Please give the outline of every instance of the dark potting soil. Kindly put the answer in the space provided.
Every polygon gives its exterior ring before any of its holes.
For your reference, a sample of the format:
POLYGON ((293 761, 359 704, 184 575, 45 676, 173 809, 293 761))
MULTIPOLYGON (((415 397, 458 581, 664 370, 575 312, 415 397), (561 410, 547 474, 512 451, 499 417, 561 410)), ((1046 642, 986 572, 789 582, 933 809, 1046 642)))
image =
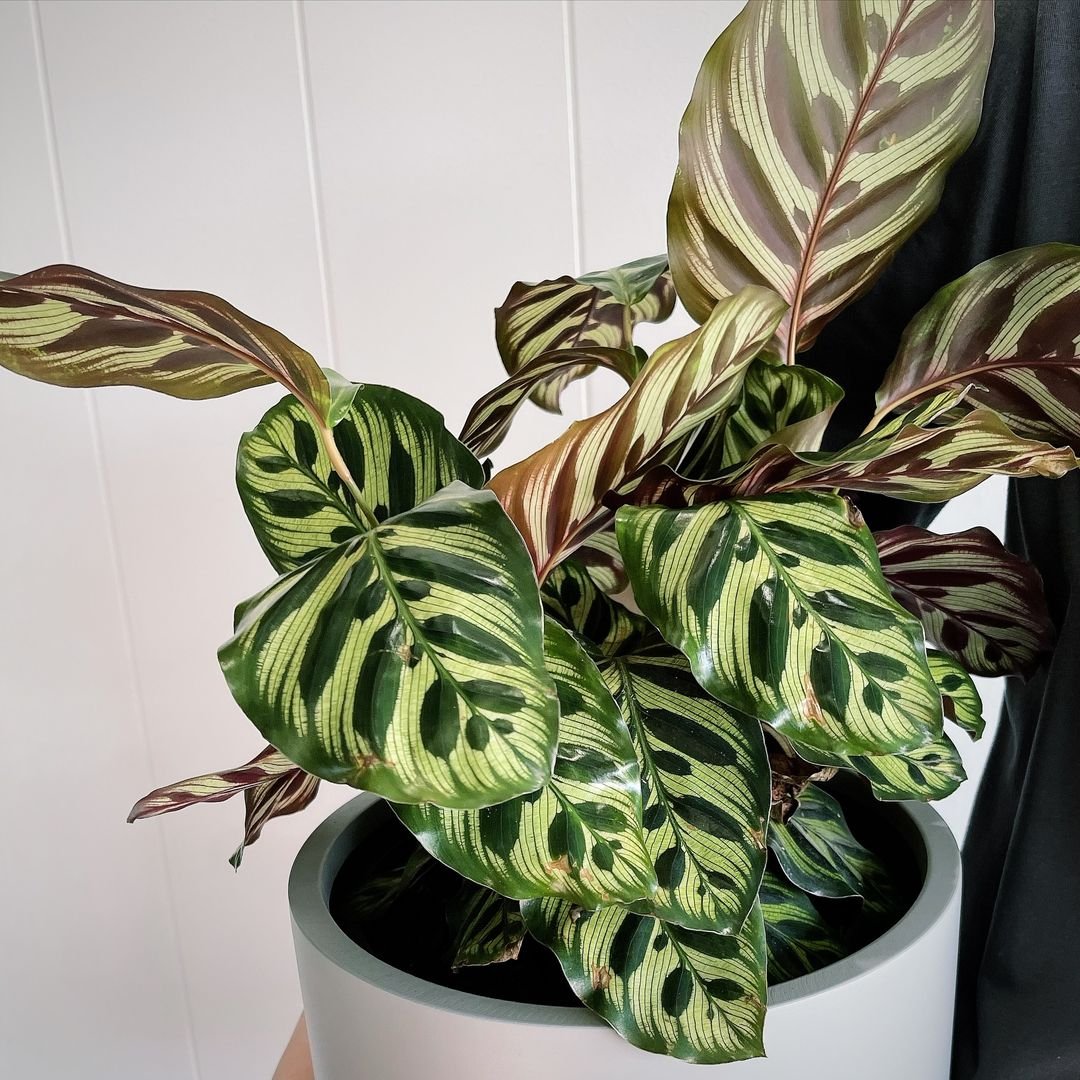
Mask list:
MULTIPOLYGON (((391 966, 433 983, 480 996, 526 1004, 580 1006, 552 953, 527 936, 516 960, 452 971, 453 945, 451 931, 445 915, 461 892, 461 877, 433 861, 414 882, 375 912, 355 900, 363 892, 370 897, 372 881, 393 878, 419 848, 416 841, 385 805, 379 804, 367 812, 378 817, 377 823, 345 861, 332 887, 329 903, 331 915, 343 931, 362 948, 391 966)), ((829 923, 844 931, 851 952, 866 944, 891 927, 910 906, 921 885, 923 870, 898 807, 878 803, 859 786, 846 778, 825 786, 842 799, 852 832, 861 843, 884 858, 898 893, 898 902, 891 915, 872 922, 866 918, 859 900, 823 900, 817 904, 829 923)))

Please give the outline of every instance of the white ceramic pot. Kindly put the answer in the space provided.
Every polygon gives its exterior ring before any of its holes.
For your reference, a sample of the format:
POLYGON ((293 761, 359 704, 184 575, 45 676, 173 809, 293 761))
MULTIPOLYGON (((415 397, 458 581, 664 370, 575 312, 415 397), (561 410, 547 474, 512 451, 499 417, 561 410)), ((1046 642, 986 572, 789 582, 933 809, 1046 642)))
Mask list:
POLYGON ((925 872, 919 896, 898 923, 872 944, 816 973, 770 988, 765 1037, 768 1058, 719 1066, 694 1065, 636 1050, 585 1009, 517 1004, 476 996, 426 982, 383 963, 348 938, 329 915, 328 896, 343 862, 379 820, 369 812, 377 799, 363 794, 332 814, 313 834, 296 857, 290 880, 289 893, 301 986, 317 1080, 663 1080, 678 1080, 713 1072, 721 1080, 948 1080, 961 875, 959 853, 951 833, 936 811, 922 804, 905 805, 897 823, 925 872))

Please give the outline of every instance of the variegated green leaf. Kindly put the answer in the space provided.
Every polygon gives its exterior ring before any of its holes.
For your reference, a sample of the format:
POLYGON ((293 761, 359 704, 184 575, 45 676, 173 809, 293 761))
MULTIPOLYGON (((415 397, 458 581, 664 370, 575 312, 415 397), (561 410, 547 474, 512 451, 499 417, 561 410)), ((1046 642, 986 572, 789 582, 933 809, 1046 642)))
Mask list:
POLYGON ((577 996, 635 1047, 701 1064, 717 1064, 763 1055, 762 1036, 766 997, 764 931, 760 908, 755 904, 738 934, 726 935, 688 929, 614 907, 589 912, 557 898, 525 902, 523 912, 529 933, 553 950, 577 996))
POLYGON ((913 751, 895 755, 857 756, 851 759, 852 764, 869 780, 875 796, 882 801, 907 800, 929 801, 941 799, 953 793, 967 777, 962 762, 955 746, 947 735, 943 734, 930 743, 913 751))
POLYGON ((613 527, 609 527, 593 533, 573 552, 574 562, 584 567, 597 587, 603 592, 610 595, 621 593, 628 588, 629 583, 613 527))
POLYGON ((402 802, 430 802, 461 808, 485 806, 535 790, 548 781, 554 756, 558 711, 555 689, 544 667, 542 618, 538 589, 521 539, 491 493, 454 484, 417 506, 288 573, 241 607, 236 633, 219 651, 222 668, 236 701, 264 736, 309 773, 364 788, 402 802))
POLYGON ((565 434, 530 457, 498 473, 489 483, 526 541, 540 580, 568 553, 611 518, 608 496, 630 490, 648 469, 676 453, 684 437, 735 400, 747 365, 771 336, 785 305, 770 291, 752 287, 717 305, 706 324, 691 334, 657 349, 632 387, 616 404, 594 417, 572 424, 565 434))
POLYGON ((57 385, 76 387, 135 385, 189 400, 218 397, 275 380, 303 401, 313 415, 325 421, 331 405, 330 387, 316 360, 277 331, 249 317, 221 299, 206 293, 139 289, 73 266, 51 266, 5 281, 0 288, 0 364, 23 375, 57 385))
POLYGON ((846 951, 816 908, 808 895, 771 870, 766 870, 760 893, 760 903, 764 921, 769 985, 793 979, 820 969, 844 957, 846 951))
POLYGON ((985 723, 982 713, 982 700, 971 677, 958 661, 945 654, 930 650, 927 654, 928 664, 941 693, 944 716, 968 733, 973 740, 978 740, 983 734, 985 723))
POLYGON ((520 952, 526 932, 519 904, 483 887, 466 887, 447 912, 451 935, 453 955, 450 968, 455 971, 465 967, 490 965, 516 959, 520 952))
POLYGON ((728 467, 741 463, 763 442, 777 442, 799 450, 817 450, 831 415, 844 394, 835 382, 813 369, 800 365, 781 365, 763 356, 749 364, 738 404, 731 412, 708 422, 693 436, 678 466, 679 473, 690 478, 711 479, 728 467))
POLYGON ((598 671, 571 634, 549 618, 545 632, 547 666, 559 695, 560 711, 558 752, 551 781, 539 791, 478 810, 446 810, 433 805, 395 806, 396 813, 429 852, 467 878, 518 900, 556 894, 587 907, 650 896, 656 878, 642 835, 642 805, 638 765, 627 729, 598 671))
MULTIPOLYGON (((250 523, 271 564, 281 573, 292 569, 367 531, 369 527, 353 493, 336 472, 308 414, 295 398, 289 396, 271 408, 256 427, 241 438, 237 461, 237 486, 250 523)), ((474 457, 445 428, 440 414, 422 402, 390 387, 364 385, 353 387, 351 402, 340 417, 332 435, 363 503, 379 522, 407 511, 458 479, 478 488, 484 484, 483 469, 474 457)))
POLYGON ((704 321, 713 303, 750 283, 766 285, 784 297, 792 308, 778 331, 776 350, 789 361, 812 342, 825 322, 866 288, 938 203, 947 169, 968 145, 978 127, 983 84, 993 41, 993 6, 978 0, 848 0, 842 3, 792 3, 787 0, 751 0, 715 43, 704 61, 680 129, 680 161, 668 209, 668 245, 678 294, 694 318, 704 321))
POLYGON ((968 389, 968 398, 999 413, 1011 429, 1021 436, 1080 449, 1080 264, 1080 246, 1047 244, 1013 251, 990 259, 939 291, 909 325, 878 395, 878 420, 897 408, 947 389, 968 389))
POLYGON ((760 725, 749 717, 735 713, 708 696, 696 683, 684 658, 665 649, 657 652, 617 658, 605 666, 604 675, 630 729, 640 759, 646 845, 656 869, 658 888, 654 896, 634 909, 686 927, 731 934, 741 926, 756 897, 766 859, 764 839, 770 804, 769 766, 760 725))
MULTIPOLYGON (((495 314, 497 345, 506 371, 513 377, 531 362, 555 350, 613 349, 627 354, 629 364, 634 362, 633 329, 637 322, 659 322, 670 316, 675 298, 665 256, 640 260, 606 271, 585 275, 577 279, 567 276, 534 284, 517 282, 495 314)), ((586 360, 550 373, 531 387, 531 399, 548 411, 559 412, 559 396, 568 383, 592 371, 592 361, 586 360)))
POLYGON ((912 526, 904 526, 875 534, 882 570, 896 599, 922 622, 927 638, 963 664, 964 669, 986 677, 1007 674, 1030 675, 1040 660, 1052 647, 1054 634, 1040 575, 1031 564, 1010 552, 988 529, 976 528, 961 533, 937 534, 912 526))
POLYGON ((620 652, 628 652, 660 640, 648 621, 633 612, 601 590, 587 567, 579 562, 576 553, 553 569, 541 588, 541 598, 546 612, 584 641, 589 649, 603 656, 612 656, 620 652))
POLYGON ((812 895, 835 898, 858 896, 873 902, 889 891, 887 871, 875 855, 857 841, 851 833, 839 803, 819 786, 809 785, 800 795, 798 808, 786 822, 772 822, 767 840, 787 878, 798 888, 812 895))
POLYGON ((686 654, 701 685, 719 700, 757 717, 792 739, 833 753, 880 753, 914 749, 940 734, 940 700, 924 658, 922 626, 893 600, 880 573, 873 538, 858 514, 842 497, 795 493, 754 500, 735 500, 694 509, 621 508, 616 529, 638 605, 669 642, 686 654))

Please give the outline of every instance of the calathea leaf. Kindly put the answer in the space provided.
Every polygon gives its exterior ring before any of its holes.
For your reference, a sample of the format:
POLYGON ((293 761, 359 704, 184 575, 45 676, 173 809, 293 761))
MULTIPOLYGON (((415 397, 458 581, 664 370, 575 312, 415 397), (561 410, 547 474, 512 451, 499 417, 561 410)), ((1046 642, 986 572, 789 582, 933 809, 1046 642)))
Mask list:
POLYGON ((611 595, 623 592, 629 584, 613 528, 609 527, 593 533, 574 551, 573 556, 575 562, 586 570, 593 581, 602 592, 611 595))
POLYGON ((297 768, 266 782, 246 788, 244 792, 245 808, 244 836, 240 844, 230 857, 229 862, 236 870, 240 866, 245 849, 258 839, 266 823, 272 819, 296 813, 306 808, 316 796, 320 782, 318 778, 301 769, 297 768))
POLYGON ((140 289, 106 278, 77 266, 49 266, 7 281, 0 288, 0 364, 20 374, 55 385, 78 387, 133 385, 188 399, 213 398, 272 381, 281 383, 324 423, 332 403, 327 378, 312 357, 278 332, 249 317, 221 299, 205 293, 140 289))
POLYGON ((983 718, 981 698, 968 672, 953 657, 931 650, 927 654, 928 664, 941 693, 944 716, 967 732, 973 740, 979 740, 986 724, 983 718))
POLYGON ((713 303, 750 283, 768 285, 791 305, 777 335, 776 350, 791 363, 797 350, 807 347, 830 317, 865 290, 938 202, 947 169, 972 140, 979 122, 982 90, 993 41, 993 8, 979 0, 926 4, 907 0, 814 4, 759 0, 744 7, 706 55, 681 126, 679 163, 668 209, 668 245, 678 294, 694 318, 704 321, 713 303))
POLYGON ((762 1034, 766 999, 764 931, 760 909, 756 903, 737 934, 727 935, 689 929, 615 907, 589 911, 557 898, 528 901, 521 906, 529 933, 554 951, 577 997, 635 1047, 697 1063, 716 1064, 763 1055, 762 1034))
POLYGON ((889 891, 887 872, 875 855, 857 841, 851 833, 839 803, 820 787, 811 784, 802 792, 796 812, 785 822, 772 822, 768 837, 768 843, 787 878, 799 889, 812 895, 835 898, 860 896, 869 901, 876 901, 889 891))
POLYGON ((929 801, 941 799, 953 793, 967 777, 962 762, 955 746, 947 735, 943 734, 927 745, 903 754, 853 757, 850 762, 869 780, 876 798, 884 801, 909 800, 929 801))
POLYGON ((450 968, 455 971, 471 966, 481 966, 517 959, 526 933, 519 904, 481 886, 466 884, 461 894, 450 907, 447 913, 452 942, 453 956, 450 968))
POLYGON ((778 442, 798 450, 817 450, 831 415, 844 394, 835 382, 813 369, 800 365, 782 365, 767 357, 758 357, 748 367, 737 406, 728 414, 713 418, 694 434, 678 466, 678 472, 688 478, 711 479, 729 467, 741 463, 763 442, 778 442))
POLYGON ((922 627, 892 599, 881 575, 872 536, 857 512, 842 497, 794 493, 766 498, 730 501, 694 509, 621 508, 616 529, 638 605, 663 635, 688 657, 698 682, 714 697, 767 723, 789 738, 833 753, 880 753, 915 749, 941 733, 941 704, 924 656, 922 627))
POLYGON ((694 679, 684 658, 666 649, 617 658, 606 665, 603 674, 625 718, 640 759, 646 845, 656 870, 658 888, 650 900, 634 906, 635 910, 687 927, 731 935, 742 925, 755 900, 766 858, 764 839, 770 804, 769 766, 759 723, 732 711, 707 695, 694 679))
MULTIPOLYGON (((274 568, 280 572, 291 570, 369 529, 354 493, 340 479, 306 410, 291 396, 272 407, 253 430, 242 436, 237 459, 237 486, 252 528, 274 568)), ((380 522, 411 509, 456 479, 478 488, 484 483, 482 466, 444 427, 441 415, 422 402, 393 388, 371 385, 353 386, 350 404, 341 412, 333 436, 362 502, 380 522)))
POLYGON ((1039 573, 1031 564, 1011 553, 988 529, 976 528, 961 533, 937 534, 910 525, 875 534, 882 570, 896 599, 922 622, 927 638, 973 673, 988 676, 1007 674, 1031 675, 1040 658, 1051 649, 1054 633, 1039 573))
POLYGON ((562 558, 611 518, 605 502, 611 494, 631 490, 647 470, 675 453, 684 437, 735 399, 746 367, 774 331, 785 306, 773 292, 751 287, 717 305, 706 324, 691 334, 659 348, 626 394, 605 412, 571 425, 564 435, 528 458, 498 473, 489 483, 525 539, 541 581, 562 558))
POLYGON ((548 618, 545 631, 547 666, 558 694, 560 709, 558 754, 550 782, 538 791, 477 810, 446 810, 430 804, 394 807, 399 817, 429 852, 464 876, 510 897, 521 899, 556 894, 587 907, 650 896, 656 879, 642 836, 642 807, 638 765, 627 729, 595 665, 567 631, 548 618))
POLYGON ((968 389, 968 398, 999 413, 1011 429, 1023 437, 1080 448, 1080 344, 1076 330, 1080 315, 1080 246, 1047 244, 1010 252, 983 263, 939 291, 909 325, 878 394, 878 419, 895 409, 948 389, 968 389))
MULTIPOLYGON (((553 351, 601 349, 619 350, 627 355, 627 363, 634 364, 633 326, 641 321, 658 322, 670 316, 676 298, 667 267, 666 255, 632 262, 612 270, 586 275, 578 279, 567 276, 534 284, 516 283, 495 313, 496 339, 505 370, 512 376, 522 371, 529 363, 553 351)), ((593 360, 579 360, 571 366, 564 365, 531 386, 531 398, 544 409, 559 412, 559 395, 568 383, 592 371, 593 360)))
POLYGON ((760 903, 764 921, 769 985, 793 979, 817 970, 844 957, 846 951, 805 892, 792 885, 780 875, 767 869, 760 890, 760 903))
POLYGON ((797 490, 843 490, 875 492, 914 502, 942 502, 972 488, 991 475, 1060 477, 1078 464, 1071 449, 1025 439, 1014 434, 994 412, 978 408, 946 423, 937 424, 942 417, 951 416, 964 395, 948 390, 862 436, 843 449, 833 452, 799 452, 785 445, 765 444, 745 463, 712 481, 694 483, 660 466, 632 493, 638 503, 661 501, 668 505, 694 505, 734 496, 750 496, 797 490))
POLYGON ((537 585, 520 537, 492 494, 455 483, 422 503, 288 573, 241 607, 235 635, 218 652, 233 697, 260 731, 294 761, 315 776, 364 788, 401 802, 429 802, 462 808, 490 805, 537 789, 549 779, 555 749, 558 709, 554 686, 544 667, 542 616, 537 585))

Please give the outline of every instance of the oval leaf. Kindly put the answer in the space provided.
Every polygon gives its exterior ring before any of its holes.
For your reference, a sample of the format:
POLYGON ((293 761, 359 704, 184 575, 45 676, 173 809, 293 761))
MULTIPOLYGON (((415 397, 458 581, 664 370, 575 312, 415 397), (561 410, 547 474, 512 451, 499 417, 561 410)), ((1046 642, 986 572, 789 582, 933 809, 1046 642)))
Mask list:
MULTIPOLYGON (((237 461, 237 486, 252 529, 275 570, 289 571, 368 530, 353 496, 332 467, 324 445, 304 408, 291 396, 272 407, 254 429, 241 438, 237 461)), ((354 386, 352 400, 339 418, 332 435, 364 502, 380 522, 405 512, 457 479, 477 488, 484 484, 483 470, 478 461, 445 429, 441 415, 421 401, 392 388, 371 385, 354 386)))
POLYGON ((981 698, 970 675, 955 659, 947 655, 930 650, 927 654, 928 664, 941 693, 945 717, 967 732, 974 741, 982 736, 985 726, 981 698))
POLYGON ((330 781, 351 784, 402 802, 428 802, 462 808, 490 805, 537 789, 549 780, 555 749, 558 709, 554 687, 544 667, 542 617, 538 589, 520 538, 491 493, 454 484, 416 507, 288 573, 242 606, 235 635, 218 653, 234 698, 263 735, 307 771, 330 781))
POLYGON ((655 874, 642 837, 642 808, 638 765, 627 729, 596 667, 569 633, 549 619, 545 631, 546 662, 560 699, 559 746, 551 781, 541 791, 479 810, 447 810, 431 805, 394 807, 398 815, 431 854, 467 878, 518 900, 557 894, 589 908, 619 900, 634 900, 649 896, 655 886, 655 874))
POLYGON ((764 932, 760 910, 756 903, 739 934, 732 936, 691 930, 613 907, 590 912, 558 899, 529 901, 521 906, 529 933, 553 950, 576 995, 630 1043, 645 1050, 703 1064, 719 1064, 763 1055, 762 1036, 766 997, 764 932))
POLYGON ((754 500, 732 501, 689 510, 623 507, 617 517, 617 533, 638 604, 667 640, 686 654, 701 685, 718 699, 769 724, 788 737, 833 753, 877 753, 915 749, 941 732, 940 700, 924 658, 922 627, 891 598, 880 572, 872 536, 850 504, 837 496, 792 494, 754 500))
POLYGON ((962 761, 955 746, 947 735, 943 734, 930 743, 913 751, 898 755, 858 756, 851 758, 851 762, 858 771, 869 780, 875 796, 882 801, 910 800, 927 801, 942 799, 953 793, 967 777, 962 761))
POLYGON ((769 984, 772 985, 816 971, 844 957, 846 951, 805 892, 795 887, 778 874, 767 870, 761 887, 760 903, 764 921, 769 984))
POLYGON ((829 318, 866 289, 899 248, 937 206, 947 169, 969 144, 979 123, 982 91, 993 42, 993 6, 978 0, 792 3, 787 0, 756 0, 743 9, 706 55, 680 129, 680 158, 668 210, 668 244, 677 292, 692 315, 702 322, 715 302, 750 283, 766 285, 782 295, 792 308, 778 330, 776 351, 791 363, 797 350, 808 347, 829 318))

